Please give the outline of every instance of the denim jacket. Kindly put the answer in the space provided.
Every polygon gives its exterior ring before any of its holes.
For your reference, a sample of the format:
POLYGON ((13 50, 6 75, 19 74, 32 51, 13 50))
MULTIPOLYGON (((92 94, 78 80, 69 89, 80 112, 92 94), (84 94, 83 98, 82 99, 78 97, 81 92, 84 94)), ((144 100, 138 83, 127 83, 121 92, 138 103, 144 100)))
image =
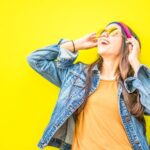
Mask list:
MULTIPOLYGON (((42 150, 47 146, 53 146, 61 149, 62 150, 71 150, 73 135, 75 127, 75 112, 77 109, 84 101, 85 82, 86 76, 85 72, 82 71, 86 64, 80 62, 75 64, 74 62, 79 54, 78 50, 74 53, 64 48, 60 47, 60 44, 69 40, 61 38, 58 43, 45 47, 38 49, 27 56, 27 60, 29 64, 33 69, 47 80, 55 85, 60 88, 60 92, 53 112, 50 120, 47 126, 44 131, 42 136, 37 145, 40 150, 42 150)), ((122 88, 119 83, 118 94, 118 106, 120 114, 124 129, 133 149, 136 150, 150 150, 150 147, 146 138, 143 133, 143 126, 133 115, 129 113, 123 99, 122 92, 122 88)), ((126 78, 124 82, 125 87, 129 94, 137 90, 139 91, 141 103, 144 107, 144 115, 150 115, 150 70, 145 64, 141 64, 134 76, 126 78)), ((100 72, 97 65, 95 65, 92 71, 92 86, 89 95, 95 91, 97 87, 100 82, 100 72)))

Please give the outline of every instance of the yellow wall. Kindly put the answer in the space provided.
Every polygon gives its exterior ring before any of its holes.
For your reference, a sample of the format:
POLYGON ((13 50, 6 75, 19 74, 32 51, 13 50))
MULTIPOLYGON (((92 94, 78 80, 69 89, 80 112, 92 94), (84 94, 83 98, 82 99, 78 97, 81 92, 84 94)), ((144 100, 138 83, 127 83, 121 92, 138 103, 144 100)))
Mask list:
MULTIPOLYGON (((1 118, 0 123, 0 148, 4 150, 37 150, 37 144, 48 122, 56 102, 58 95, 59 89, 55 86, 48 82, 30 68, 26 60, 27 55, 38 48, 55 43, 61 38, 76 39, 83 35, 97 30, 112 21, 123 21, 129 25, 139 36, 142 42, 142 47, 141 62, 150 66, 150 58, 149 60, 150 52, 150 33, 149 22, 150 14, 149 9, 150 1, 124 0, 126 1, 114 0, 101 1, 99 0, 53 0, 55 1, 49 0, 14 0, 12 1, 1 1, 0 7, 0 26, 1 41, 0 76, 1 91, 0 98, 1 102, 0 109, 1 118)), ((97 48, 86 51, 80 51, 80 55, 77 60, 81 60, 87 62, 92 62, 96 59, 97 48), (87 60, 90 53, 91 59, 87 60)), ((150 117, 146 117, 149 130, 150 133, 150 117)), ((47 150, 55 150, 55 148, 48 147, 47 150)))

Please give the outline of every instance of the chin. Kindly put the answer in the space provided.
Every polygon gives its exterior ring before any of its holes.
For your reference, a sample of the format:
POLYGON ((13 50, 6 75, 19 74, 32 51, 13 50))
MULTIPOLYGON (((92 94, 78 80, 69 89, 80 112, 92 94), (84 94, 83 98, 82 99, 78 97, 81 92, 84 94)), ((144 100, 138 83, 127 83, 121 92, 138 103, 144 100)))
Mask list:
POLYGON ((100 46, 98 48, 98 53, 101 54, 105 53, 111 50, 109 49, 111 48, 100 46))

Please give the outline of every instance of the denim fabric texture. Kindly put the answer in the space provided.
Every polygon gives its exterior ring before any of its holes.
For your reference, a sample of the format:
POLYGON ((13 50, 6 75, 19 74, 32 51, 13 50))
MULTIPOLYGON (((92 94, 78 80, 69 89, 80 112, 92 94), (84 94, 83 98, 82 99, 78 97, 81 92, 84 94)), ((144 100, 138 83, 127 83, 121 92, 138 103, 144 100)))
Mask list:
MULTIPOLYGON (((43 77, 61 89, 53 112, 49 122, 43 133, 43 134, 37 145, 40 150, 42 150, 47 146, 53 146, 58 148, 61 150, 71 150, 72 141, 75 125, 75 117, 74 113, 77 109, 84 101, 85 83, 86 75, 84 71, 82 71, 86 64, 82 63, 74 63, 79 53, 78 50, 74 53, 67 49, 59 47, 62 42, 68 41, 70 40, 61 38, 58 43, 38 49, 34 51, 27 56, 27 61, 32 68, 43 77)), ((124 126, 125 131, 130 142, 132 146, 133 150, 150 150, 150 147, 146 138, 143 133, 143 127, 141 123, 132 115, 128 111, 123 99, 122 92, 122 88, 119 83, 118 92, 118 106, 120 114, 121 119, 124 126)), ((124 80, 124 84, 127 91, 131 93, 138 89, 140 96, 141 104, 145 107, 144 111, 145 115, 150 115, 150 69, 142 63, 133 77, 129 77, 124 80)), ((89 95, 93 93, 96 89, 100 81, 100 72, 97 65, 93 67, 92 86, 89 95)))

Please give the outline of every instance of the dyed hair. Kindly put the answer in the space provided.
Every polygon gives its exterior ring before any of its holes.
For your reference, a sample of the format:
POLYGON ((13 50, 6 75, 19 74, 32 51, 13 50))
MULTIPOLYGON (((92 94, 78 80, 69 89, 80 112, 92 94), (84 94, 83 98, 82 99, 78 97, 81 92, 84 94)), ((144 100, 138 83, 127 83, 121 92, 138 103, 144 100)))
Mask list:
MULTIPOLYGON (((141 43, 138 37, 132 29, 128 26, 121 22, 112 22, 107 25, 109 25, 113 23, 120 25, 123 36, 124 35, 123 39, 122 48, 120 53, 121 57, 118 68, 119 70, 119 74, 117 80, 118 84, 121 84, 122 88, 122 93, 123 99, 126 105, 129 112, 136 117, 137 121, 138 121, 143 124, 144 133, 142 134, 146 135, 146 123, 144 117, 144 106, 141 104, 140 99, 139 91, 137 90, 136 90, 132 93, 128 93, 126 89, 123 84, 125 79, 131 76, 134 76, 134 71, 130 64, 128 60, 128 53, 129 55, 128 44, 124 42, 129 38, 130 34, 137 39, 140 45, 140 49, 141 47, 141 43)), ((86 76, 85 96, 85 100, 83 104, 76 110, 75 115, 78 115, 85 105, 86 102, 89 95, 89 94, 91 87, 92 72, 92 68, 96 65, 100 66, 98 68, 101 70, 103 62, 103 58, 99 55, 98 59, 92 63, 87 65, 84 69, 87 69, 86 76)), ((76 62, 78 63, 82 62, 80 61, 76 62)))

